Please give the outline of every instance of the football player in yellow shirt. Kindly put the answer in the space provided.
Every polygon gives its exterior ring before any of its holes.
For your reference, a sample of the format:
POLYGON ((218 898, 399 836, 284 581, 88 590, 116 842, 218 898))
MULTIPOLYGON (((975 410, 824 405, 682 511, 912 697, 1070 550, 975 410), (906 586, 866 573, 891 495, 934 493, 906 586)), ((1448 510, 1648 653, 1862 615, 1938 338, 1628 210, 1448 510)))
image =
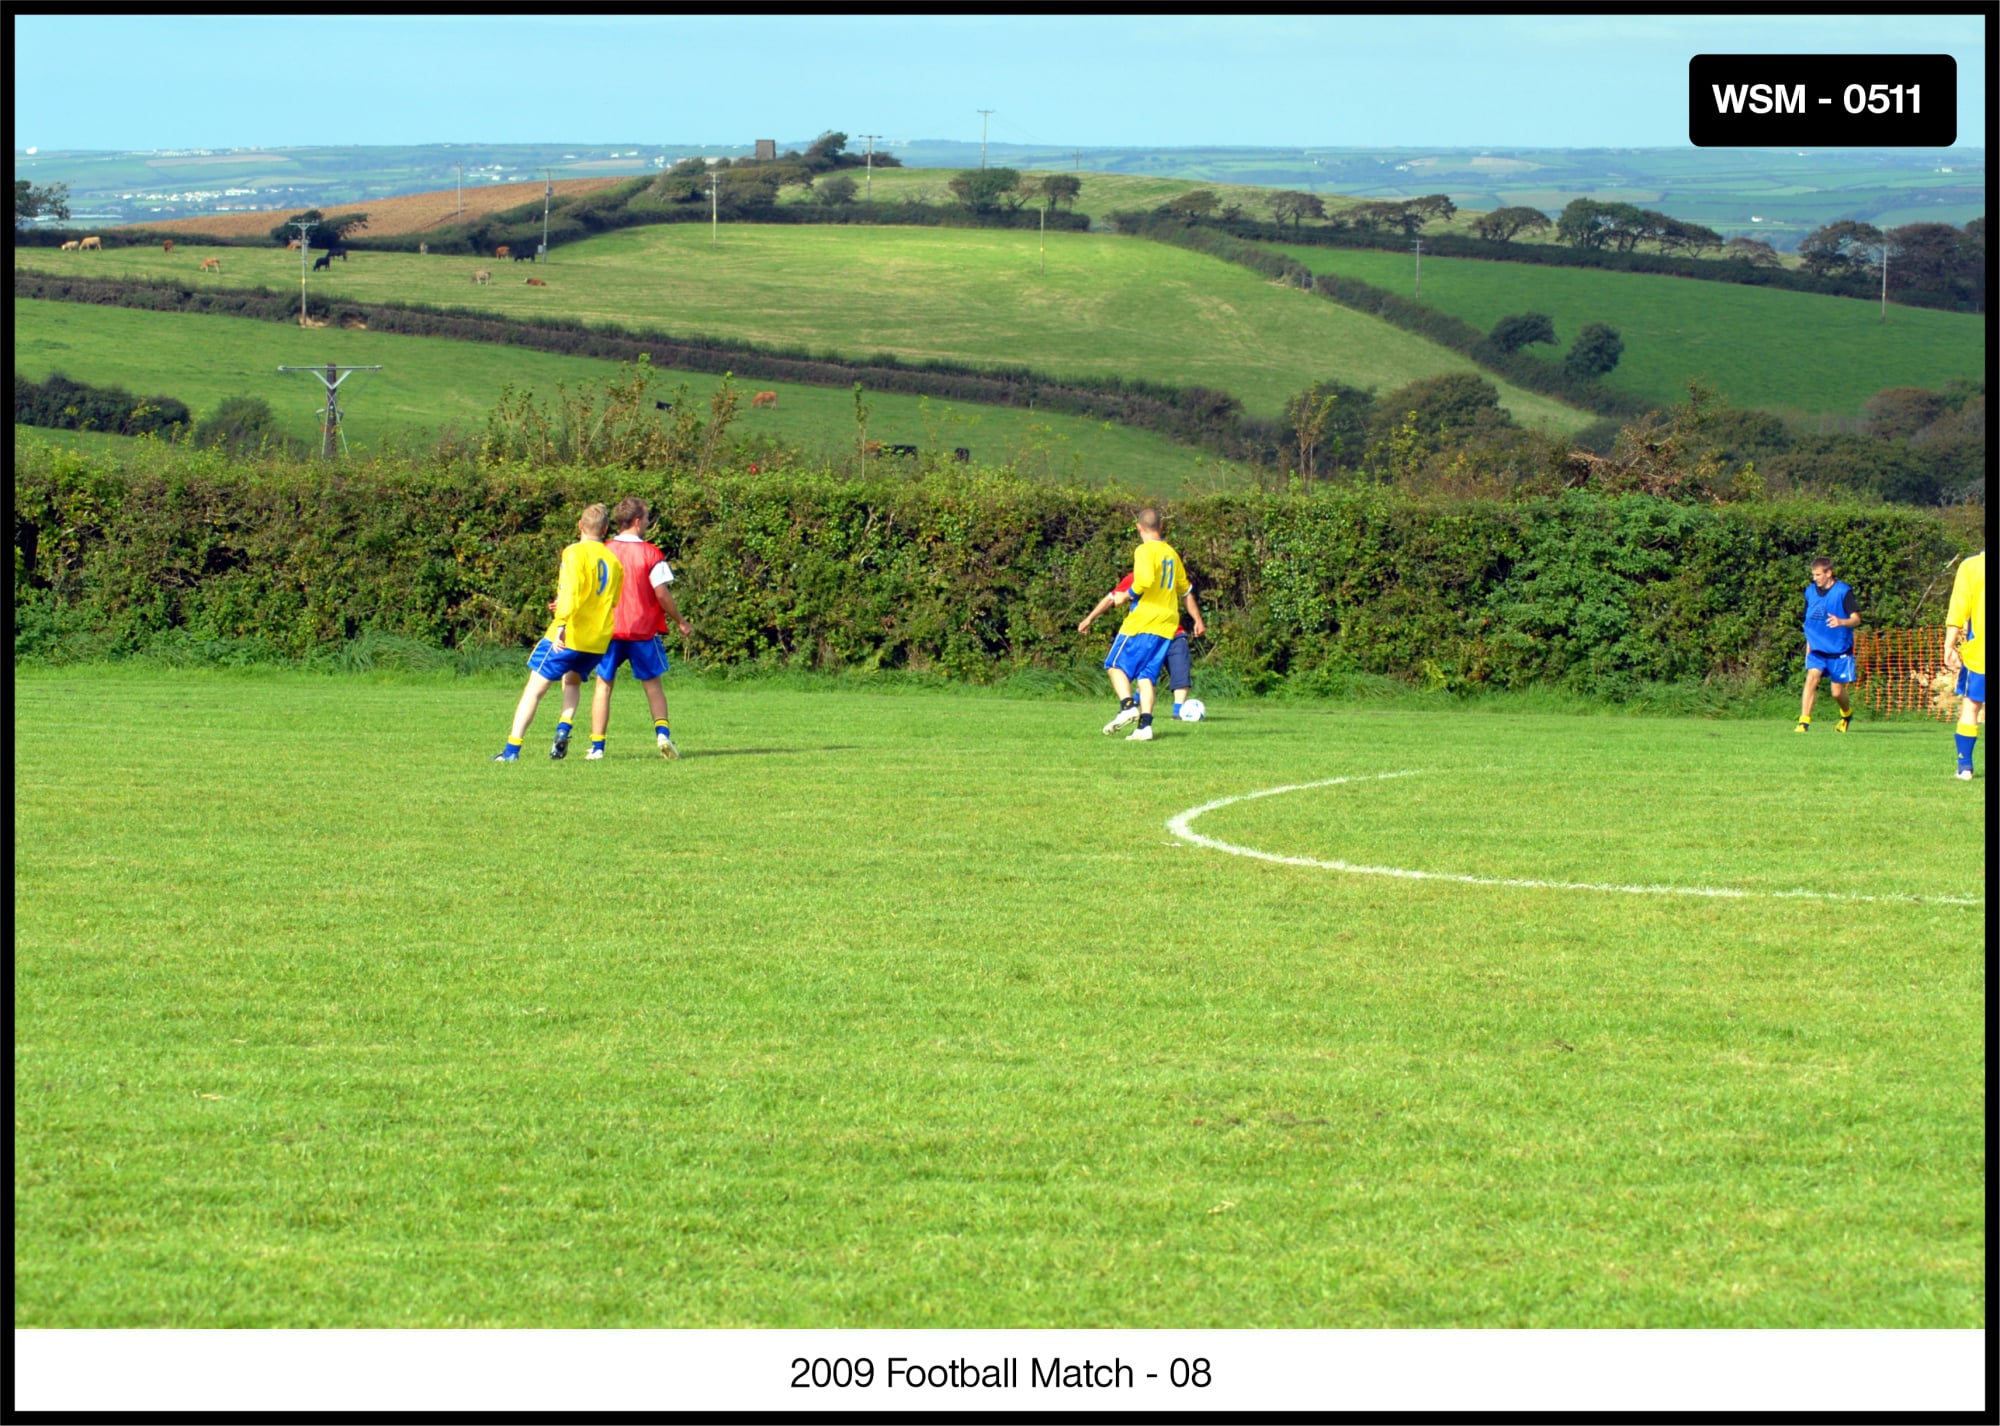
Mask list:
POLYGON ((523 738, 546 691, 570 672, 592 672, 611 641, 614 611, 624 578, 623 566, 603 542, 609 519, 608 509, 600 503, 586 507, 578 523, 579 541, 565 548, 561 556, 554 618, 544 643, 549 646, 545 655, 538 645, 539 663, 532 661, 528 681, 517 707, 509 740, 494 762, 518 762, 523 738))
POLYGON ((1946 667, 1958 673, 1957 690, 1962 700, 1955 736, 1957 751, 1957 779, 1970 781, 1973 776, 1972 764, 1978 731, 1984 720, 1984 650, 1983 629, 1985 619, 1984 550, 1962 562, 1955 578, 1947 614, 1944 655, 1946 667))
MULTIPOLYGON (((1149 741, 1153 738, 1152 718, 1158 675, 1179 625, 1179 601, 1186 579, 1179 555, 1162 537, 1163 522, 1158 511, 1150 506, 1138 513, 1135 523, 1141 542, 1134 554, 1133 576, 1129 594, 1134 604, 1124 620, 1103 665, 1121 702, 1117 713, 1103 730, 1107 735, 1136 721, 1138 726, 1126 740, 1149 741)), ((1079 625, 1079 633, 1088 628, 1090 616, 1079 625)))

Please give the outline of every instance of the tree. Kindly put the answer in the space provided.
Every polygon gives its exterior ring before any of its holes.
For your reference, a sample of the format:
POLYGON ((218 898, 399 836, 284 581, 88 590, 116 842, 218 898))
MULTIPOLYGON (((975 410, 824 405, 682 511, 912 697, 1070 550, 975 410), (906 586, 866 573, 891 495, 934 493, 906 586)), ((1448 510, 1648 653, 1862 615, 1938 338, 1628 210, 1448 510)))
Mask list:
POLYGON ((1943 223, 1915 223, 1891 229, 1885 235, 1890 246, 1889 277, 1892 286, 1950 290, 1959 276, 1963 236, 1958 229, 1943 223))
POLYGON ((1893 387, 1879 390, 1869 397, 1863 408, 1868 421, 1867 433, 1879 439, 1907 440, 1951 411, 1949 404, 1942 394, 1924 388, 1893 387))
POLYGON ((1056 207, 1067 208, 1074 204, 1081 191, 1081 179, 1074 174, 1050 173, 1040 177, 1040 193, 1045 203, 1052 208, 1056 207))
POLYGON ((1883 236, 1880 230, 1871 225, 1853 220, 1840 220, 1815 230, 1800 241, 1797 252, 1804 265, 1818 277, 1841 277, 1865 269, 1878 257, 1883 236))
POLYGON ((948 188, 965 206, 976 212, 991 212, 997 209, 1004 197, 1017 189, 1022 178, 1019 172, 1013 168, 996 167, 992 168, 961 171, 949 181, 948 188))
POLYGON ((1662 252, 1683 250, 1696 255, 1709 248, 1722 246, 1723 240, 1717 231, 1701 225, 1648 212, 1647 217, 1652 220, 1653 234, 1662 252))
POLYGON ((306 233, 305 242, 307 247, 330 248, 337 246, 351 234, 365 227, 369 221, 367 213, 354 213, 328 218, 318 208, 290 215, 287 220, 270 229, 270 237, 279 244, 288 244, 301 238, 295 223, 309 223, 313 225, 306 233))
POLYGON ((847 135, 837 131, 825 131, 810 145, 804 157, 807 166, 817 172, 841 166, 843 155, 847 142, 847 135))
POLYGON ((1409 207, 1421 215, 1423 222, 1450 220, 1458 211, 1454 202, 1446 194, 1434 194, 1420 197, 1410 202, 1409 207))
POLYGON ((1194 189, 1176 196, 1163 205, 1165 211, 1177 216, 1193 219, 1205 218, 1212 214, 1219 205, 1220 199, 1212 189, 1194 189))
POLYGON ((1536 311, 1503 317, 1494 327, 1489 336, 1491 343, 1504 353, 1511 354, 1530 344, 1556 344, 1557 338, 1552 321, 1548 315, 1536 311))
POLYGON ((1730 239, 1724 246, 1723 255, 1729 259, 1745 261, 1756 267, 1782 267, 1782 262, 1773 246, 1767 242, 1743 236, 1730 239))
POLYGON ((1520 233, 1531 231, 1546 231, 1552 226, 1548 217, 1539 209, 1521 206, 1502 207, 1474 222, 1474 230, 1480 237, 1493 241, 1505 243, 1520 233))
POLYGON ((857 181, 845 174, 834 174, 820 180, 815 187, 815 196, 821 204, 829 206, 841 206, 854 202, 858 189, 857 181))
POLYGON ((1326 217, 1324 205, 1319 196, 1306 192, 1292 190, 1274 193, 1268 201, 1275 221, 1282 223, 1289 217, 1296 229, 1304 216, 1319 219, 1326 217))
POLYGON ((1455 372, 1412 382, 1380 399, 1374 406, 1369 434, 1378 444, 1393 441, 1398 435, 1408 433, 1415 454, 1428 454, 1453 443, 1454 439, 1475 433, 1489 433, 1513 425, 1511 416, 1499 404, 1499 391, 1493 383, 1470 372, 1455 372))
POLYGON ((708 163, 698 156, 689 156, 678 161, 666 172, 671 176, 678 179, 697 178, 704 178, 708 171, 708 163))
POLYGON ((1344 212, 1343 216, 1359 231, 1372 232, 1386 225, 1404 226, 1409 211, 1406 204, 1392 201, 1377 201, 1361 204, 1344 212))
POLYGON ((1589 380, 1607 374, 1615 368, 1622 356, 1624 345, 1618 331, 1604 324, 1592 323, 1584 326, 1563 363, 1565 373, 1575 378, 1589 380))
POLYGON ((16 179, 16 229, 40 217, 45 216, 66 220, 70 217, 67 183, 37 187, 24 179, 16 179))
POLYGON ((1556 233, 1558 240, 1575 248, 1601 249, 1609 239, 1609 206, 1587 198, 1576 198, 1566 205, 1556 223, 1556 233))

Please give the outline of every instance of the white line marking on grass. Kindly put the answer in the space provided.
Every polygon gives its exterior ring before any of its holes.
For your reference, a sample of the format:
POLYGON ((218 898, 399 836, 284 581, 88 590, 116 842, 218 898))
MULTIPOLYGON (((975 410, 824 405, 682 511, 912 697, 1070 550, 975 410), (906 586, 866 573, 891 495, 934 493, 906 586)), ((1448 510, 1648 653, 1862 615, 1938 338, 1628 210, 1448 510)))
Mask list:
POLYGON ((1421 775, 1422 770, 1403 770, 1381 774, 1344 776, 1276 787, 1218 799, 1177 814, 1165 824, 1171 835, 1196 846, 1283 865, 1318 868, 1351 874, 1485 886, 1644 895, 1682 896, 1717 899, 1801 899, 1877 903, 1923 903, 1975 907, 1984 905, 1984 898, 1836 893, 1807 890, 1760 891, 1726 888, 1586 883, 1495 877, 1356 864, 1344 861, 1282 855, 1231 844, 1193 831, 1191 823, 1204 814, 1233 804, 1314 788, 1421 775))

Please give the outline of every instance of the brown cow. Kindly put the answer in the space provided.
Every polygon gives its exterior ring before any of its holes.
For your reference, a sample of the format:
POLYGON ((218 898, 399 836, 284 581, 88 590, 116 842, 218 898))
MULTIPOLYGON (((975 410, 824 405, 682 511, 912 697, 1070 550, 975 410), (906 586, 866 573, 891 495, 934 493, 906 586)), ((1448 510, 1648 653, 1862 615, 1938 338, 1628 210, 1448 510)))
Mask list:
POLYGON ((538 278, 531 277, 524 280, 526 285, 533 286, 541 286, 545 287, 547 285, 545 281, 538 278))
POLYGON ((171 254, 174 247, 174 241, 170 238, 163 240, 163 251, 167 254, 171 254))
POLYGON ((60 250, 66 252, 78 251, 80 245, 77 240, 70 240, 61 244, 60 250))
POLYGON ((775 391, 758 391, 753 395, 751 403, 753 407, 775 407, 779 398, 775 391))
POLYGON ((492 278, 489 270, 481 269, 475 272, 472 280, 477 284, 490 284, 492 278))
POLYGON ((203 260, 200 264, 199 270, 220 273, 220 264, 219 257, 210 257, 203 260))
POLYGON ((496 247, 495 254, 496 259, 504 260, 510 257, 510 247, 506 245, 501 245, 496 247))
POLYGON ((82 239, 80 243, 80 250, 101 250, 101 239, 97 236, 89 236, 82 239))
POLYGON ((299 249, 300 245, 300 241, 295 239, 287 241, 286 248, 287 252, 299 249))

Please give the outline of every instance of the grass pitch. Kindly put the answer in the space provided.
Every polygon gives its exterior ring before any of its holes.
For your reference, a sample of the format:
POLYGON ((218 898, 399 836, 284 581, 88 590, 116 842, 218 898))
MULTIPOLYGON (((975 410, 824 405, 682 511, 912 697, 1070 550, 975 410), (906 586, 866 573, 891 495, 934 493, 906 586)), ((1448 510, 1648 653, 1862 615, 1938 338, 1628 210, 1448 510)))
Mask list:
POLYGON ((1795 737, 1788 725, 1216 701, 1210 720, 1135 746, 1099 735, 1110 701, 667 679, 682 762, 654 757, 638 690, 620 688, 607 760, 548 762, 546 703, 519 767, 494 766, 518 680, 181 671, 141 665, 15 674, 15 1326, 442 1326, 1983 1326, 1984 784, 1952 780, 1949 730, 1913 721, 1795 737), (1416 774, 1268 796, 1204 813, 1201 834, 1282 855, 1513 878, 1972 899, 1975 903, 1615 894, 1403 880, 1257 862, 1171 837, 1176 813, 1254 789, 1398 770, 1416 774))

